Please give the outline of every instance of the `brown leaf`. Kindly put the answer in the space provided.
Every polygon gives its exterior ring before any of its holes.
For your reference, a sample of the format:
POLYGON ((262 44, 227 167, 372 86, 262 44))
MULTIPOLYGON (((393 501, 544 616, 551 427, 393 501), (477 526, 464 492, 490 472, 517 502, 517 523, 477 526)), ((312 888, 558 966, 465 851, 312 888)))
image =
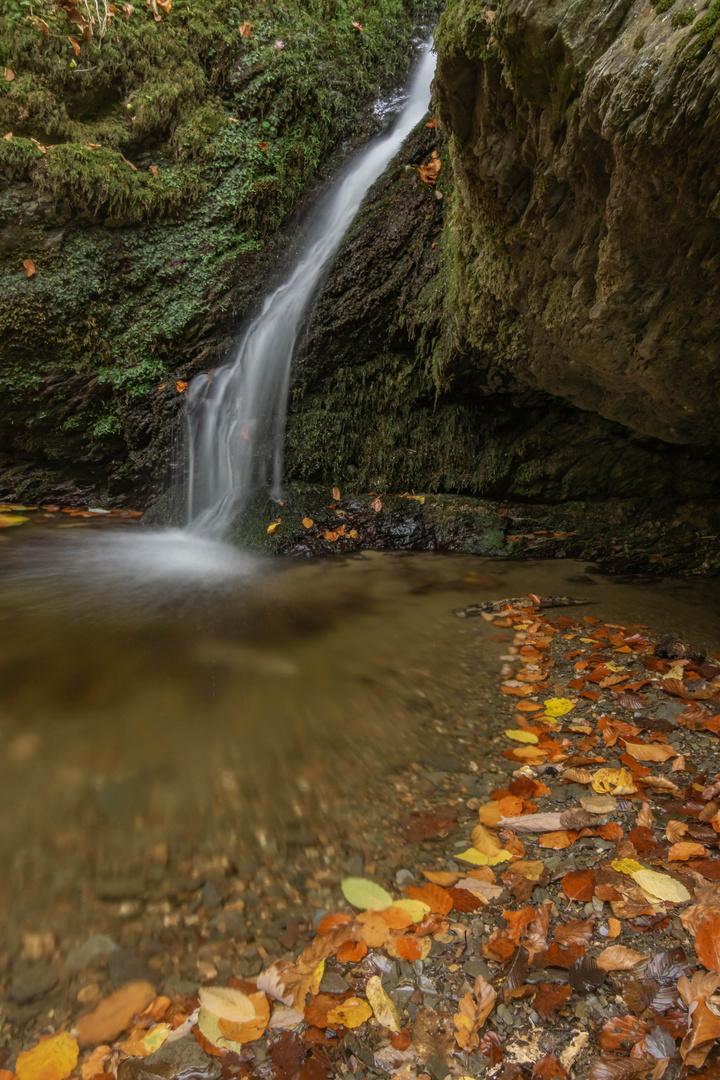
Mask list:
POLYGON ((561 884, 564 892, 569 899, 584 902, 591 901, 595 891, 596 883, 595 872, 591 869, 586 869, 569 872, 562 877, 561 884))
POLYGON ((597 964, 604 971, 626 971, 631 970, 644 961, 648 959, 646 955, 621 945, 614 945, 608 947, 601 952, 597 958, 597 964))
POLYGON ((341 501, 341 493, 339 487, 332 487, 332 497, 335 502, 341 501))
POLYGON ((68 36, 68 40, 72 47, 75 57, 79 57, 81 50, 81 46, 72 36, 68 36))
POLYGON ((382 510, 382 501, 380 497, 377 497, 372 501, 371 506, 374 511, 378 513, 382 510))
POLYGON ((408 896, 412 899, 418 900, 428 905, 432 912, 443 915, 447 914, 452 910, 453 904, 452 897, 447 890, 430 882, 424 886, 420 887, 412 885, 408 886, 408 896))
POLYGON ((630 1015, 613 1017, 605 1023, 599 1036, 599 1042, 602 1049, 607 1050, 615 1050, 622 1049, 628 1051, 648 1033, 650 1029, 648 1024, 643 1020, 630 1015))
POLYGON ((546 1020, 558 1006, 568 1001, 572 994, 572 990, 569 984, 554 984, 540 983, 538 985, 539 991, 533 1002, 533 1008, 546 1020))
POLYGON ((569 983, 573 990, 581 993, 591 991, 603 983, 605 979, 605 971, 600 968, 594 958, 587 956, 583 956, 574 961, 569 968, 569 983))
POLYGON ((6 66, 4 69, 4 77, 5 81, 9 83, 13 81, 16 77, 14 71, 6 66))
POLYGON ((409 842, 414 843, 446 836, 457 826, 458 820, 457 810, 447 807, 437 807, 428 811, 411 813, 403 826, 409 842))
POLYGON ((436 1056, 446 1063, 450 1061, 450 1056, 455 1046, 455 1029, 451 1018, 441 1015, 431 1008, 426 1007, 419 1010, 416 1019, 412 1034, 413 1045, 419 1056, 426 1060, 432 1056, 436 1056))
POLYGON ((648 1068, 644 1060, 640 1061, 608 1054, 604 1054, 593 1063, 587 1075, 587 1080, 631 1080, 643 1076, 647 1076, 648 1068))
POLYGON ((720 972, 720 911, 716 909, 709 909, 702 918, 695 937, 695 948, 700 961, 709 971, 720 972))
POLYGON ((531 1075, 533 1080, 568 1080, 570 1074, 555 1056, 548 1054, 536 1062, 531 1075))
POLYGON ((591 916, 581 921, 572 921, 558 927, 555 931, 554 940, 562 944, 588 944, 592 936, 594 924, 596 920, 595 916, 591 916))
POLYGON ((497 991, 480 974, 476 979, 472 993, 468 993, 460 999, 458 1011, 453 1018, 456 1030, 455 1038, 461 1049, 468 1051, 475 1049, 479 1043, 479 1037, 478 1032, 491 1012, 497 997, 497 991))
POLYGON ((239 33, 242 38, 251 38, 251 25, 250 21, 245 21, 240 25, 239 29, 239 33))

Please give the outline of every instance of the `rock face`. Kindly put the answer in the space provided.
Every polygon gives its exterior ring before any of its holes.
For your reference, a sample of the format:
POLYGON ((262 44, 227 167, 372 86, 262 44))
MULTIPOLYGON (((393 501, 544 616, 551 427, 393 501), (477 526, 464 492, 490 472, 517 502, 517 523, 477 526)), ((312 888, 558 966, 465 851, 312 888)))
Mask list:
POLYGON ((438 113, 448 133, 456 190, 451 224, 453 266, 452 293, 457 332, 507 387, 534 387, 627 427, 630 431, 677 444, 715 447, 720 429, 716 373, 720 356, 720 114, 718 110, 720 5, 661 0, 501 0, 497 3, 451 0, 439 33, 438 113))
POLYGON ((692 497, 715 506, 720 460, 717 453, 720 259, 720 111, 717 106, 720 1, 715 0, 703 15, 670 0, 611 0, 599 6, 594 0, 449 0, 436 36, 439 63, 435 86, 437 128, 419 130, 370 195, 318 301, 297 372, 288 438, 289 472, 300 481, 336 481, 363 490, 431 490, 540 501, 619 498, 641 499, 657 513, 692 497), (417 167, 436 149, 444 162, 434 187, 423 182, 417 167))

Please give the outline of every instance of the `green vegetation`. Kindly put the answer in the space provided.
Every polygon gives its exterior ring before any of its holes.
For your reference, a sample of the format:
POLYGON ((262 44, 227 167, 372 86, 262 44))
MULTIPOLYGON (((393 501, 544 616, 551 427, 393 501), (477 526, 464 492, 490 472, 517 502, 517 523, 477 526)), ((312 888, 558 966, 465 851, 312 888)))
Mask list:
POLYGON ((688 34, 680 43, 677 50, 678 55, 684 55, 687 60, 697 61, 703 58, 714 44, 720 32, 720 0, 713 0, 705 12, 694 24, 688 34))
POLYGON ((326 176, 331 157, 344 140, 357 141, 376 130, 369 104, 403 77, 414 55, 413 38, 438 7, 435 0, 177 0, 156 20, 149 2, 115 14, 104 38, 85 41, 61 7, 46 1, 7 0, 0 13, 0 64, 15 76, 0 80, 0 137, 0 183, 0 212, 12 229, 0 259, 0 384, 5 414, 0 450, 10 448, 17 459, 57 461, 60 473, 69 461, 107 462, 115 489, 154 464, 162 447, 153 442, 180 401, 173 383, 220 363, 275 256, 277 233, 307 192, 326 176), (32 259, 37 273, 28 279, 22 264, 32 259))
POLYGON ((660 14, 667 12, 674 6, 676 0, 652 0, 653 5, 657 13, 660 14))
POLYGON ((695 6, 691 4, 674 14, 671 21, 671 25, 673 29, 689 25, 695 20, 697 13, 695 6))

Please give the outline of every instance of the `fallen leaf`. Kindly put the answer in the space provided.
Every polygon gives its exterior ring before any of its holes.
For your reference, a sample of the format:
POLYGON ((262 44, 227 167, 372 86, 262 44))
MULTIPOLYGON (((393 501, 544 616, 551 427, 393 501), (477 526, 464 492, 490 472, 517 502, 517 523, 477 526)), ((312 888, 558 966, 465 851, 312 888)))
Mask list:
POLYGON ((428 905, 431 911, 445 916, 452 910, 453 904, 452 897, 448 891, 439 886, 429 883, 420 887, 412 885, 408 886, 408 897, 428 905))
POLYGON ((695 936, 695 947, 698 958, 704 967, 710 971, 720 972, 720 910, 710 908, 703 916, 695 936))
POLYGON ((382 509, 382 501, 380 497, 376 497, 376 498, 372 500, 371 505, 372 509, 378 514, 382 509))
POLYGON ((188 386, 187 381, 178 380, 175 385, 177 393, 182 393, 186 391, 188 386))
POLYGON ((558 717, 567 714, 575 707, 575 703, 566 698, 549 698, 543 703, 546 714, 552 717, 558 717))
POLYGON ((282 521, 278 520, 271 523, 267 526, 266 531, 269 534, 273 535, 280 526, 281 522, 282 521))
POLYGON ((309 529, 313 526, 314 522, 311 518, 305 516, 302 520, 302 524, 304 528, 309 529))
POLYGON ((596 882, 595 871, 591 869, 586 869, 567 872, 561 880, 561 885, 568 899, 584 902, 591 901, 595 891, 596 882))
POLYGON ((72 47, 75 57, 79 57, 81 50, 81 46, 72 36, 68 36, 68 40, 72 47))
POLYGON ((626 795, 635 793, 637 788, 632 775, 628 769, 617 769, 601 768, 593 775, 592 784, 594 790, 600 794, 626 795))
POLYGON ((667 861, 683 861, 694 858, 703 858, 707 856, 707 848, 703 845, 698 843, 685 841, 680 841, 672 845, 667 852, 667 861))
POLYGON ((134 1017, 149 1005, 156 995, 153 987, 146 981, 136 981, 127 984, 99 1002, 91 1012, 78 1020, 75 1028, 80 1046, 86 1046, 112 1042, 117 1036, 129 1027, 134 1017))
POLYGON ((649 958, 644 954, 620 945, 606 947, 597 958, 597 963, 600 968, 605 971, 631 970, 642 962, 649 958))
POLYGON ((555 984, 539 983, 538 992, 533 1001, 533 1008, 546 1020, 558 1006, 568 1001, 572 994, 572 990, 569 984, 555 984))
POLYGON ((568 1080, 570 1074, 555 1056, 549 1054, 537 1061, 534 1066, 531 1076, 533 1080, 568 1080))
POLYGON ((244 21, 239 27, 239 33, 242 38, 251 38, 251 25, 250 21, 244 21))
POLYGON ((353 21, 352 23, 352 27, 358 32, 363 32, 363 27, 357 22, 353 21))
POLYGON ((642 868, 633 872, 631 876, 643 891, 660 900, 676 903, 681 903, 690 899, 690 894, 682 883, 668 875, 642 868))
POLYGON ((539 741, 538 735, 524 729, 506 729, 504 733, 507 738, 520 743, 535 744, 539 741))
POLYGON ((476 979, 472 993, 465 994, 460 1000, 458 1010, 453 1019, 456 1030, 455 1038, 459 1047, 464 1050, 469 1051, 477 1047, 479 1043, 478 1032, 491 1012, 497 998, 497 991, 480 974, 476 979))
POLYGON ((79 1054, 78 1042, 67 1031, 42 1040, 30 1050, 21 1052, 18 1056, 15 1071, 18 1080, 66 1080, 75 1068, 79 1054))
POLYGON ((4 77, 5 81, 9 83, 13 81, 16 77, 14 71, 6 66, 4 69, 4 77))
POLYGON ((663 762, 677 756, 677 752, 670 746, 654 743, 650 744, 626 742, 625 747, 627 753, 637 761, 663 762))
POLYGON ((345 898, 352 906, 364 911, 369 910, 378 911, 391 906, 394 901, 387 891, 375 883, 367 879, 356 877, 349 877, 341 880, 341 889, 345 898))
POLYGON ((330 1011, 327 1018, 330 1024, 338 1024, 351 1029, 357 1028, 368 1020, 373 1014, 373 1010, 368 1002, 356 997, 351 997, 330 1011))
POLYGON ((401 1026, 396 1006, 385 991, 378 976, 373 976, 367 981, 366 992, 367 999, 378 1022, 382 1026, 393 1032, 399 1032, 401 1026))
POLYGON ((574 991, 581 993, 585 993, 595 989, 605 981, 605 971, 600 968, 595 959, 586 955, 578 958, 570 964, 568 971, 569 984, 574 991))
POLYGON ((22 264, 26 272, 26 277, 29 278, 35 275, 36 271, 34 262, 30 259, 25 259, 22 264))

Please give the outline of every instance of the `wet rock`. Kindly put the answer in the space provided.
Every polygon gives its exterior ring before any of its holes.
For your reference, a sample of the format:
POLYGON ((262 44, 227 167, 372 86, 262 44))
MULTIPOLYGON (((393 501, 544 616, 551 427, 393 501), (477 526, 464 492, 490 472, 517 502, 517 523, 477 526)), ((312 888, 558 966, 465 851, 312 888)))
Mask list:
POLYGON ((145 880, 139 876, 129 876, 120 878, 108 879, 100 879, 96 884, 96 893, 99 899, 110 901, 115 901, 141 898, 145 891, 145 880))
POLYGON ((200 898, 203 906, 209 909, 216 909, 222 906, 222 897, 216 886, 211 882, 206 882, 202 889, 200 898))
POLYGON ((17 971, 11 980, 8 992, 10 999, 17 1004, 24 1005, 47 994, 55 988, 59 981, 59 974, 58 970, 43 966, 17 971))
POLYGON ((107 956, 119 947, 109 936, 102 934, 96 934, 89 938, 85 943, 70 953, 63 964, 70 971, 79 971, 96 961, 107 956))
POLYGON ((202 1050, 193 1036, 189 1035, 171 1043, 166 1043, 156 1052, 143 1059, 127 1059, 121 1063, 118 1072, 118 1080, 218 1080, 222 1075, 222 1066, 217 1058, 211 1057, 202 1050))
POLYGON ((124 949, 115 949, 108 954, 108 969, 113 986, 116 990, 125 983, 139 981, 153 982, 155 974, 145 961, 132 952, 124 949))
POLYGON ((341 994, 346 992, 350 987, 343 977, 336 972, 330 971, 326 971, 323 976, 319 990, 323 993, 330 993, 341 994))

